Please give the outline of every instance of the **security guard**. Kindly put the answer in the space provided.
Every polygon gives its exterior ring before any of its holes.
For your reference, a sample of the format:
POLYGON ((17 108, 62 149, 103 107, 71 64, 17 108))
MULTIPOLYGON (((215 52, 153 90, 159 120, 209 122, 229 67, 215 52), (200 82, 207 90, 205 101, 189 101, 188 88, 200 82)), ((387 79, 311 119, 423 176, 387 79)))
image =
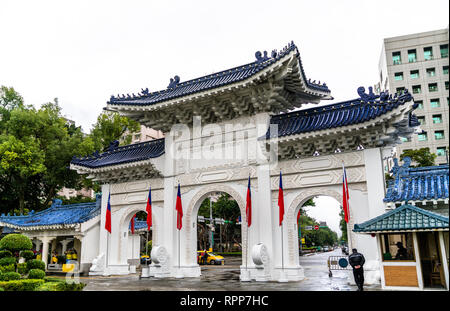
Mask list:
POLYGON ((365 258, 362 254, 357 252, 356 248, 352 249, 352 253, 349 257, 349 263, 352 267, 356 285, 358 286, 358 291, 363 291, 364 279, 364 273, 363 266, 365 262, 365 258))

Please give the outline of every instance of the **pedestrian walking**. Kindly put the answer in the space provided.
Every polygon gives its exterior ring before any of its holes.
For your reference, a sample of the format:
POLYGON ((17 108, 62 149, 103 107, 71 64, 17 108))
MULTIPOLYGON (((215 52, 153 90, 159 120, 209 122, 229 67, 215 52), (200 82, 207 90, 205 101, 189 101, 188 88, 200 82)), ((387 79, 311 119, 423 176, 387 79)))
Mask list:
POLYGON ((362 254, 357 252, 356 248, 352 249, 352 253, 349 257, 349 262, 353 269, 353 273, 356 285, 358 286, 358 291, 363 291, 364 279, 364 273, 363 266, 365 262, 365 258, 362 254))

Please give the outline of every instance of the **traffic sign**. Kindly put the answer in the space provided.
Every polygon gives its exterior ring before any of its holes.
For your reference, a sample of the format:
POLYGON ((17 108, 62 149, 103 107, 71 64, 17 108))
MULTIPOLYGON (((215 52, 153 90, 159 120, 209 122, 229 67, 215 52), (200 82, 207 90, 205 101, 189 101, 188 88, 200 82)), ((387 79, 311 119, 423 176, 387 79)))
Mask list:
POLYGON ((319 230, 319 226, 317 225, 315 225, 314 228, 315 230, 319 230))
POLYGON ((312 230, 313 229, 312 226, 305 226, 305 230, 312 230))

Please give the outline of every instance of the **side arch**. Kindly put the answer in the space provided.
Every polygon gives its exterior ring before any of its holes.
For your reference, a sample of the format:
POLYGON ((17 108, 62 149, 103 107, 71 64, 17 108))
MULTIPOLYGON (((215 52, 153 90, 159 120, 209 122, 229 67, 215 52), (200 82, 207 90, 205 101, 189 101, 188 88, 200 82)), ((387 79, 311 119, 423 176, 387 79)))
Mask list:
POLYGON ((338 202, 342 202, 342 195, 336 188, 336 186, 329 187, 323 187, 311 188, 305 191, 300 190, 289 205, 286 215, 287 229, 288 256, 290 265, 299 265, 298 246, 298 237, 297 218, 297 214, 301 206, 308 200, 316 196, 328 196, 332 197, 338 201, 338 202))

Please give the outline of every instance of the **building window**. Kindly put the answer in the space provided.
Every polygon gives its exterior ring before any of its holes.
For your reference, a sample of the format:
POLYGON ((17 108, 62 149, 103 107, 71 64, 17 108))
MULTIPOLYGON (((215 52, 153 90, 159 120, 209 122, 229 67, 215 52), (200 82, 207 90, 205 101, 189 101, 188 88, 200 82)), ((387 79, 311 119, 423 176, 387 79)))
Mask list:
POLYGON ((429 92, 434 92, 438 91, 438 88, 437 83, 430 83, 429 85, 428 83, 429 92))
POLYGON ((415 101, 415 102, 417 105, 417 109, 423 109, 424 108, 423 103, 423 101, 415 101))
POLYGON ((406 233, 392 234, 381 234, 380 237, 381 246, 382 254, 383 261, 396 260, 415 260, 413 242, 413 234, 410 232, 406 233))
POLYGON ((443 74, 449 74, 449 66, 443 66, 443 74))
POLYGON ((416 54, 416 49, 411 49, 413 50, 408 50, 408 62, 411 63, 415 62, 417 61, 416 54))
POLYGON ((425 47, 424 50, 424 59, 427 60, 431 60, 433 59, 432 48, 433 47, 425 47))
POLYGON ((426 124, 425 117, 426 116, 418 116, 417 118, 419 123, 422 125, 425 125, 426 124))
POLYGON ((437 150, 437 156, 445 156, 446 154, 446 147, 438 147, 437 150))
POLYGON ((427 132, 423 131, 422 133, 418 134, 418 141, 427 141, 427 132))
POLYGON ((411 141, 410 138, 404 137, 400 137, 402 142, 410 142, 411 141))
POLYGON ((439 140, 444 139, 444 131, 435 131, 435 140, 439 140))
POLYGON ((396 91, 398 95, 402 95, 404 92, 405 88, 403 87, 400 87, 396 88, 396 91))
POLYGON ((419 78, 419 70, 413 70, 411 71, 410 72, 410 77, 411 79, 415 79, 419 78))
POLYGON ((431 99, 430 101, 430 105, 432 108, 436 108, 440 107, 440 100, 438 99, 431 99))
POLYGON ((442 58, 444 58, 448 57, 448 44, 443 44, 445 45, 440 45, 440 53, 442 58))
POLYGON ((420 94, 421 92, 421 85, 415 85, 411 87, 413 88, 412 89, 414 94, 420 94))
POLYGON ((441 123, 442 123, 442 115, 440 114, 436 114, 438 115, 434 115, 432 116, 433 122, 434 124, 441 123))
POLYGON ((403 80, 403 72, 398 72, 400 73, 396 73, 394 74, 394 78, 396 81, 400 81, 403 80))
POLYGON ((401 63, 401 56, 400 52, 393 52, 392 55, 393 64, 396 65, 402 64, 401 63))
POLYGON ((429 77, 434 77, 436 75, 435 68, 427 68, 426 70, 428 78, 429 77))
POLYGON ((445 81, 445 89, 448 90, 449 90, 449 81, 445 81))

